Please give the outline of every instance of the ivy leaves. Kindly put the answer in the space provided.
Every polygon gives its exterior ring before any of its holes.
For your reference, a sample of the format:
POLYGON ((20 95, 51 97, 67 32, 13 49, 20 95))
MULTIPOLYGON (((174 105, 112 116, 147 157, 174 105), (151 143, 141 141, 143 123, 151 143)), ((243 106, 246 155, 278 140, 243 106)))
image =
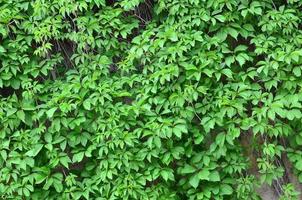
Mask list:
MULTIPOLYGON (((168 0, 155 1, 143 0, 120 1, 88 0, 74 1, 68 0, 36 1, 8 1, 0 4, 0 119, 0 198, 29 199, 247 199, 257 199, 255 185, 264 182, 269 184, 284 176, 284 167, 275 164, 287 154, 298 180, 302 181, 302 168, 300 147, 302 143, 301 129, 299 123, 301 119, 302 97, 300 93, 301 61, 301 3, 295 0, 287 1, 264 1, 168 0), (250 148, 260 156, 251 163, 258 167, 260 178, 248 173, 250 163, 245 154, 250 148), (249 134, 254 143, 245 150, 243 138, 249 134)), ((288 199, 297 195, 292 184, 282 185, 282 199, 288 199)))

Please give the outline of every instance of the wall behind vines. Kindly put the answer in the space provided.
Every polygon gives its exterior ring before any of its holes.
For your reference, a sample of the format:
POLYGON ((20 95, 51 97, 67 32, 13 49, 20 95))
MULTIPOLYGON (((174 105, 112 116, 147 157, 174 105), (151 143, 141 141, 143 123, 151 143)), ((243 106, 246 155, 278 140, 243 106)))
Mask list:
POLYGON ((302 178, 302 105, 301 80, 302 60, 302 1, 296 0, 114 0, 0 0, 0 199, 82 199, 113 200, 125 199, 158 200, 224 200, 267 199, 296 200, 300 198, 302 178))

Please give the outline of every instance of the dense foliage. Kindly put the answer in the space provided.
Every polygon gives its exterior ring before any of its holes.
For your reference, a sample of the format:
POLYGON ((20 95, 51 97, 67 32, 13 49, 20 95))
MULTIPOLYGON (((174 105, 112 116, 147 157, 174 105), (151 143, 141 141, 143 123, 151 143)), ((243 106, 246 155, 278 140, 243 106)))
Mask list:
POLYGON ((301 89, 302 83, 302 1, 296 0, 108 0, 0 0, 0 199, 82 199, 113 200, 123 199, 162 200, 223 200, 261 199, 267 194, 260 191, 264 186, 274 191, 274 196, 284 200, 298 199, 302 181, 302 93, 301 89))

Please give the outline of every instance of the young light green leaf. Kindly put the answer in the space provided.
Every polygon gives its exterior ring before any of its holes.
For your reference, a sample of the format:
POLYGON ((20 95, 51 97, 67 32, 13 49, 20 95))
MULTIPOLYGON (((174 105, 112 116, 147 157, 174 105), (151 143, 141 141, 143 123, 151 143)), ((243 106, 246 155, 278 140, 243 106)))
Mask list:
POLYGON ((219 182, 220 180, 220 176, 218 172, 216 171, 212 171, 209 176, 209 181, 214 182, 219 182))
POLYGON ((24 122, 25 122, 25 114, 23 110, 19 110, 17 113, 17 117, 24 122))
POLYGON ((186 164, 182 170, 181 169, 181 173, 186 174, 192 173, 196 171, 196 168, 195 168, 190 165, 186 164))
POLYGON ((52 118, 54 114, 57 109, 58 108, 51 108, 51 109, 46 112, 46 113, 48 117, 48 118, 52 118))
POLYGON ((220 192, 221 190, 220 194, 223 195, 231 195, 233 193, 233 189, 230 185, 224 184, 223 183, 220 187, 220 192))
POLYGON ((197 174, 196 174, 192 176, 191 177, 189 181, 190 185, 194 187, 195 188, 197 188, 199 184, 200 180, 197 174))
POLYGON ((83 103, 83 105, 86 110, 90 110, 91 108, 91 104, 89 99, 86 99, 83 103))
POLYGON ((40 152, 43 147, 43 144, 36 144, 33 148, 26 153, 27 156, 34 157, 40 152))
POLYGON ((201 180, 209 180, 209 177, 210 173, 208 169, 202 169, 198 174, 198 178, 201 180))

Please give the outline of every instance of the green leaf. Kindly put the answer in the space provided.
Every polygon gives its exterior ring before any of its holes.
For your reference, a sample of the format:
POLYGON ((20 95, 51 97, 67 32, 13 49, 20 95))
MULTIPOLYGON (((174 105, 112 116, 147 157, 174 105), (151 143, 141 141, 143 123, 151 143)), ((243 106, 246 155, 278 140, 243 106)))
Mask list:
POLYGON ((302 173, 300 173, 298 177, 300 184, 302 181, 302 173))
POLYGON ((48 133, 45 133, 44 137, 46 142, 49 143, 53 142, 52 141, 52 137, 51 133, 47 132, 48 133))
POLYGON ((238 31, 233 28, 228 28, 227 30, 228 34, 229 34, 235 39, 237 39, 239 33, 238 32, 238 31))
POLYGON ((63 191, 63 184, 60 182, 56 181, 56 183, 55 181, 53 185, 57 193, 58 192, 59 193, 63 191))
POLYGON ((86 110, 90 110, 91 108, 91 104, 89 99, 86 99, 83 103, 83 105, 86 110))
POLYGON ((45 174, 36 174, 35 176, 36 184, 39 184, 43 182, 47 177, 47 175, 45 174))
POLYGON ((221 22, 225 22, 226 18, 222 15, 218 15, 214 16, 214 17, 221 22))
POLYGON ((57 109, 58 108, 51 108, 51 109, 46 112, 46 113, 48 117, 48 118, 52 118, 54 114, 57 109))
POLYGON ((268 110, 267 115, 268 113, 268 117, 272 120, 275 120, 275 112, 272 110, 268 110))
POLYGON ((225 133, 221 133, 217 135, 216 138, 216 144, 220 145, 220 146, 224 145, 225 140, 226 136, 226 134, 225 133))
POLYGON ((212 182, 219 182, 220 180, 220 176, 218 172, 216 171, 212 171, 209 176, 209 180, 212 182))
POLYGON ((11 108, 7 110, 7 116, 10 116, 16 112, 17 112, 17 109, 15 108, 11 108))
POLYGON ((17 113, 17 117, 24 122, 25 122, 25 114, 23 110, 19 110, 17 113))
POLYGON ((298 145, 302 145, 302 138, 301 134, 299 134, 295 136, 296 142, 298 145))
POLYGON ((0 152, 1 156, 4 161, 7 159, 7 152, 5 150, 1 150, 0 152))
POLYGON ((34 157, 40 152, 43 147, 43 144, 36 144, 33 148, 26 153, 27 156, 34 157))
POLYGON ((67 168, 69 168, 69 164, 67 164, 71 162, 71 161, 68 156, 64 156, 60 158, 60 163, 67 168))
POLYGON ((286 115, 289 120, 293 120, 295 118, 300 119, 302 116, 302 114, 300 110, 296 109, 292 109, 292 110, 287 111, 287 115, 286 115))
POLYGON ((5 53, 6 51, 6 49, 2 46, 0 44, 0 53, 5 53))
POLYGON ((205 166, 209 166, 210 162, 211 161, 209 156, 204 156, 203 158, 203 162, 205 166))
POLYGON ((209 176, 210 174, 209 170, 205 169, 202 169, 198 174, 198 178, 201 180, 209 180, 209 176))
POLYGON ((190 165, 186 164, 185 165, 184 167, 181 171, 182 174, 187 174, 192 173, 196 171, 196 169, 190 165))
POLYGON ((49 179, 47 179, 43 187, 44 190, 48 190, 53 183, 53 179, 51 178, 49 179))
POLYGON ((23 188, 23 192, 24 196, 29 197, 30 196, 30 192, 27 188, 23 188))
POLYGON ((79 162, 81 162, 83 160, 84 156, 84 152, 80 152, 75 154, 74 153, 72 160, 74 163, 79 162))
POLYGON ((189 181, 190 185, 194 187, 195 188, 197 188, 199 184, 200 180, 198 176, 199 175, 194 174, 196 175, 191 176, 190 180, 189 181))
POLYGON ((174 177, 172 172, 168 170, 162 170, 161 173, 161 175, 165 181, 168 181, 170 178, 170 180, 174 180, 174 177))
POLYGON ((300 171, 302 171, 302 159, 298 160, 295 164, 295 168, 300 171))
POLYGON ((236 56, 236 59, 241 67, 242 66, 244 65, 246 61, 244 57, 239 54, 240 55, 236 56))
POLYGON ((176 32, 173 30, 168 30, 170 31, 166 32, 167 35, 170 40, 174 42, 178 41, 178 37, 176 32))
POLYGON ((238 52, 245 51, 249 48, 248 47, 244 45, 239 45, 235 48, 234 52, 238 52))
POLYGON ((232 74, 234 73, 229 69, 224 69, 223 68, 222 73, 228 77, 229 78, 233 78, 232 74))
POLYGON ((252 24, 244 24, 243 27, 244 29, 251 32, 255 31, 254 26, 253 28, 252 24))
POLYGON ((231 195, 233 193, 233 189, 230 185, 224 184, 223 183, 220 187, 220 195, 231 195))
POLYGON ((235 61, 235 58, 232 56, 228 56, 230 57, 227 57, 225 61, 226 65, 230 67, 232 63, 236 62, 235 61))
POLYGON ((186 133, 188 132, 187 130, 187 126, 184 124, 177 124, 173 129, 174 134, 178 137, 181 138, 182 134, 182 133, 186 133))
POLYGON ((159 148, 161 148, 162 143, 161 145, 161 139, 158 137, 154 137, 153 140, 154 140, 154 144, 159 148))
POLYGON ((302 76, 301 75, 301 71, 300 67, 295 67, 293 70, 294 75, 298 77, 302 76))

